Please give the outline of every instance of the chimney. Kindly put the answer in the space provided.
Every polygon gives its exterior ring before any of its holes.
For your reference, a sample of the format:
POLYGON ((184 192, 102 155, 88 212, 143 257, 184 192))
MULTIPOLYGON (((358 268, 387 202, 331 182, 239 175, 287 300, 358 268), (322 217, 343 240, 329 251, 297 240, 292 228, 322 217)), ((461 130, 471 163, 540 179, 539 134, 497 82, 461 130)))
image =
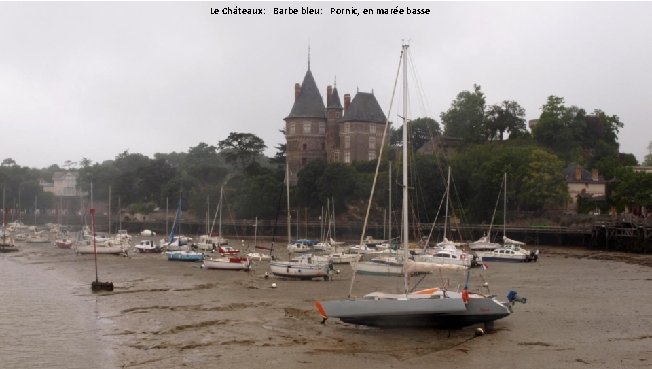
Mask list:
POLYGON ((331 101, 332 91, 332 87, 333 86, 329 85, 327 87, 327 95, 326 93, 327 101, 327 108, 329 104, 330 106, 331 101))
POLYGON ((598 181, 599 179, 598 170, 596 169, 592 169, 592 181, 598 181))
POLYGON ((347 112, 351 102, 351 98, 350 94, 344 94, 344 110, 345 114, 347 112))
POLYGON ((299 83, 295 83, 295 101, 297 100, 301 92, 301 85, 299 83))
POLYGON ((577 181, 581 181, 582 177, 582 169, 578 164, 575 168, 575 180, 577 181))

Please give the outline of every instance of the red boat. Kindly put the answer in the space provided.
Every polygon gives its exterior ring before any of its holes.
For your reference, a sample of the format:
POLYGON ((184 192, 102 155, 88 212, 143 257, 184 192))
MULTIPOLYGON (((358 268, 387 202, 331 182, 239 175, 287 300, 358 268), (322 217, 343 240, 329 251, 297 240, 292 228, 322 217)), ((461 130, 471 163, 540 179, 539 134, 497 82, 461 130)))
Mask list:
POLYGON ((219 246, 218 248, 218 252, 222 255, 236 255, 240 253, 240 250, 234 248, 229 246, 219 246))
POLYGON ((68 239, 59 239, 54 242, 56 247, 63 249, 69 249, 71 248, 73 243, 72 240, 68 239))

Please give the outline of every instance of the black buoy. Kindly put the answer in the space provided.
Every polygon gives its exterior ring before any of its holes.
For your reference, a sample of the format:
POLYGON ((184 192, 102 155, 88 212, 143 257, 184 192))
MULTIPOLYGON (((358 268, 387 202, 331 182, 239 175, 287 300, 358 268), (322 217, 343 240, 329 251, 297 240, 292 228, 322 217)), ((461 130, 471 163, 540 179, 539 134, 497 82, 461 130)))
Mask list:
POLYGON ((114 287, 112 282, 107 282, 93 281, 91 287, 92 287, 92 291, 113 291, 114 287))

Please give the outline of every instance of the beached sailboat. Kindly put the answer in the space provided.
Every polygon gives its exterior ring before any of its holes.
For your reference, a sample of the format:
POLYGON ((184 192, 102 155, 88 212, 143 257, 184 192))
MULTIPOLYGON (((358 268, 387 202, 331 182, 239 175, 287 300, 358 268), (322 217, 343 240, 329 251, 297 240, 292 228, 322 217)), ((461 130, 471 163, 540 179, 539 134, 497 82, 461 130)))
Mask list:
MULTIPOLYGON (((386 327, 461 327, 483 322, 486 329, 492 328, 494 321, 507 316, 511 313, 511 302, 500 302, 492 296, 468 292, 469 273, 467 269, 467 280, 464 288, 460 293, 438 288, 433 288, 410 292, 407 276, 412 266, 407 257, 409 232, 408 223, 408 195, 407 114, 403 113, 403 174, 402 239, 404 258, 404 293, 394 293, 376 292, 370 293, 359 299, 352 298, 328 301, 316 301, 315 304, 318 311, 325 320, 331 317, 337 318, 346 323, 386 327)), ((408 45, 402 46, 403 87, 403 108, 407 108, 407 55, 408 45)), ((516 293, 512 293, 513 301, 518 301, 516 293)))
POLYGON ((169 250, 165 252, 166 256, 169 261, 187 261, 194 262, 203 260, 205 254, 188 250, 187 243, 183 243, 183 238, 174 232, 179 232, 180 227, 181 207, 181 197, 179 200, 174 222, 168 237, 168 241, 163 243, 162 247, 169 250))
POLYGON ((9 235, 6 225, 6 220, 5 197, 5 190, 3 186, 3 191, 2 214, 2 227, 0 231, 1 232, 0 239, 0 251, 4 252, 11 251, 15 250, 16 248, 14 239, 9 235))
MULTIPOLYGON (((314 259, 309 255, 298 259, 286 261, 270 261, 270 269, 273 275, 282 277, 300 279, 322 278, 326 280, 330 279, 330 273, 332 269, 332 264, 321 260, 314 259)), ((289 164, 286 162, 286 176, 287 214, 287 225, 288 243, 291 239, 290 207, 289 200, 289 164)))
MULTIPOLYGON (((249 252, 248 254, 247 252, 247 256, 250 260, 259 261, 270 261, 272 258, 270 254, 262 252, 249 252)), ((255 218, 254 229, 254 249, 260 249, 260 247, 257 242, 257 227, 258 223, 257 221, 257 217, 255 218)))

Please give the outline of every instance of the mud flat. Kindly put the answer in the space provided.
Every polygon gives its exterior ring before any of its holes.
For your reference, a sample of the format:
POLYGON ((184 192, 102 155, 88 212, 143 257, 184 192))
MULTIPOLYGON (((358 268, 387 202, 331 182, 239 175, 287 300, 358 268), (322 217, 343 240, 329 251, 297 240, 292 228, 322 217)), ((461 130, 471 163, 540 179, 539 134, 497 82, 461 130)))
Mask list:
MULTIPOLYGON (((333 281, 298 281, 264 277, 269 270, 267 262, 259 262, 252 272, 205 270, 197 263, 169 262, 163 255, 130 253, 128 257, 99 255, 99 280, 114 282, 115 292, 91 294, 90 283, 95 277, 93 255, 81 255, 46 245, 22 245, 19 252, 0 256, 0 263, 16 262, 53 273, 70 284, 71 298, 95 299, 102 343, 111 351, 117 367, 134 368, 197 368, 218 367, 241 368, 434 368, 648 368, 652 366, 652 256, 599 252, 578 248, 543 248, 538 263, 514 264, 491 263, 487 271, 473 270, 471 289, 477 289, 486 280, 492 292, 503 298, 509 290, 516 290, 529 301, 516 305, 514 314, 497 322, 492 333, 475 338, 473 328, 450 331, 399 329, 386 330, 348 325, 333 319, 324 324, 312 304, 315 299, 343 298, 348 294, 351 274, 350 266, 340 265, 333 281)), ((374 290, 401 291, 402 278, 358 276, 353 291, 358 296, 374 290)), ((419 283, 419 288, 447 283, 454 290, 463 280, 462 274, 448 272, 429 276, 419 283)))

